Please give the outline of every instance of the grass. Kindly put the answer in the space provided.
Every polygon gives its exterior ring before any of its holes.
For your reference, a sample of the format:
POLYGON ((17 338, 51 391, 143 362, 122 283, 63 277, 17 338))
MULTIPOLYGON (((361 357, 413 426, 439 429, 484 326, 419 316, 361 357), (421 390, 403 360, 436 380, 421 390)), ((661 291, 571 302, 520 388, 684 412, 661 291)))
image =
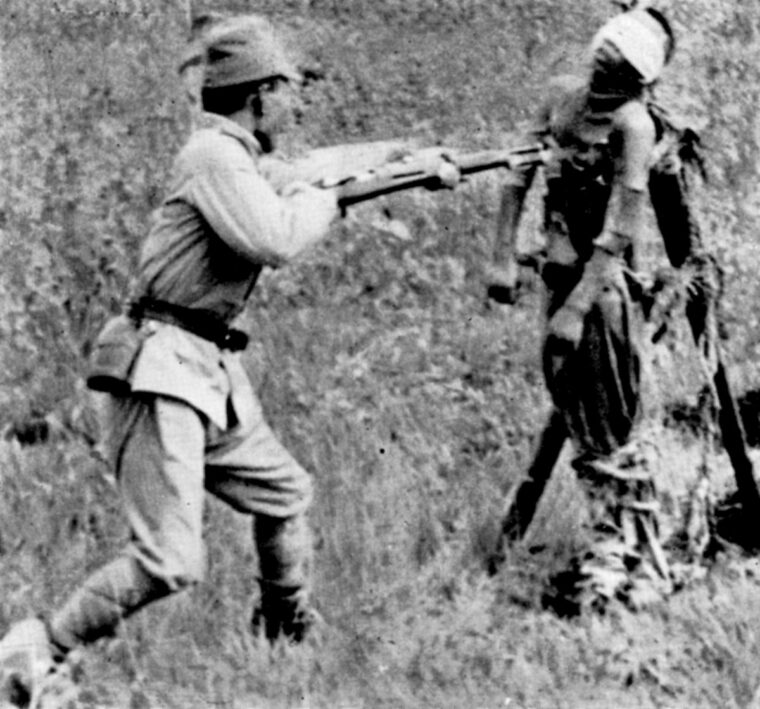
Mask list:
MULTIPOLYGON (((466 286, 439 289, 433 309, 406 312, 362 296, 324 303, 325 295, 300 294, 307 302, 294 309, 274 281, 265 287, 266 307, 252 310, 250 323, 259 336, 247 364, 275 429, 318 480, 312 520, 317 542, 316 598, 327 624, 318 641, 297 649, 264 647, 249 636, 246 625, 255 595, 256 562, 248 522, 212 500, 207 512, 208 580, 191 592, 147 610, 125 625, 118 638, 80 656, 80 705, 96 707, 492 707, 741 707, 760 681, 755 661, 760 640, 754 620, 760 612, 756 561, 719 560, 706 577, 661 606, 635 615, 619 607, 606 616, 563 621, 540 607, 541 588, 567 559, 579 534, 582 500, 564 454, 525 544, 514 549, 501 574, 488 578, 483 565, 497 528, 505 495, 523 472, 548 405, 536 367, 535 298, 511 309, 487 310, 466 286)), ((114 553, 126 538, 116 495, 101 464, 76 440, 22 448, 12 441, 0 446, 2 478, 2 624, 58 602, 86 572, 114 553)), ((687 432, 657 428, 661 484, 668 500, 681 500, 691 485, 705 452, 687 432)), ((731 486, 727 463, 719 451, 710 456, 716 489, 731 486)))
MULTIPOLYGON (((260 646, 246 630, 256 591, 256 563, 248 522, 212 500, 207 511, 208 579, 189 593, 149 608, 123 627, 117 638, 77 657, 78 708, 453 708, 489 709, 746 707, 760 682, 758 562, 727 551, 696 581, 662 605, 635 614, 617 607, 604 616, 561 620, 541 607, 542 588, 575 550, 581 531, 583 501, 564 452, 524 544, 514 548, 498 576, 488 577, 484 562, 495 540, 504 501, 525 470, 549 406, 540 371, 541 298, 534 282, 514 308, 486 307, 481 279, 488 257, 501 176, 482 176, 451 194, 413 193, 351 211, 323 245, 299 263, 263 278, 246 319, 254 340, 245 361, 274 429, 315 477, 316 601, 327 622, 319 640, 297 649, 260 646)), ((69 15, 31 11, 19 0, 9 0, 15 9, 7 26, 2 133, 10 149, 0 177, 9 190, 0 210, 5 269, 0 280, 0 350, 4 365, 1 423, 55 406, 91 427, 92 410, 72 383, 98 321, 119 301, 133 270, 134 252, 184 129, 180 92, 165 79, 173 73, 182 13, 89 14, 80 2, 69 15)), ((309 144, 405 136, 473 148, 507 145, 515 123, 530 114, 545 76, 562 71, 605 11, 590 1, 556 13, 550 0, 537 2, 446 4, 446 14, 394 3, 359 3, 354 17, 332 3, 258 3, 290 18, 315 81, 307 87, 299 138, 309 144)), ((50 441, 30 447, 0 440, 0 629, 29 613, 54 607, 91 570, 115 554, 128 537, 110 474, 87 446, 64 425, 50 441)), ((751 160, 735 160, 733 149, 751 132, 753 109, 744 81, 714 78, 743 57, 722 35, 756 17, 748 6, 735 14, 705 0, 673 10, 686 39, 668 79, 676 108, 691 108, 688 92, 703 102, 717 178, 696 196, 708 239, 727 267, 731 376, 744 390, 756 387, 756 250, 742 225, 753 214, 741 188, 754 185, 751 160)), ((671 404, 693 406, 702 381, 684 328, 653 358, 645 411, 659 452, 658 480, 670 518, 677 520, 701 467, 707 462, 716 495, 733 487, 727 459, 687 431, 661 425, 671 404)), ((532 194, 524 231, 528 242, 541 220, 538 187, 532 194)), ((250 10, 245 0, 229 0, 226 6, 250 10)))

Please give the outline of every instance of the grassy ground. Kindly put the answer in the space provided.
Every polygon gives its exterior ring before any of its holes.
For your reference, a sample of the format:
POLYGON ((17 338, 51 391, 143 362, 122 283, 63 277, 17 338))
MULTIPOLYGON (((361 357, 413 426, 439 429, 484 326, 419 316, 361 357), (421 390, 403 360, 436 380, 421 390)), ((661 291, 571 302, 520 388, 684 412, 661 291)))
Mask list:
MULTIPOLYGON (((496 578, 487 577, 483 564, 497 527, 505 494, 524 469, 547 405, 535 362, 537 301, 530 293, 516 309, 490 310, 454 282, 426 318, 383 307, 377 299, 358 297, 325 306, 315 302, 294 309, 272 282, 266 290, 267 307, 252 311, 251 326, 260 334, 248 363, 272 422, 295 453, 315 473, 319 490, 312 519, 317 538, 316 599, 327 623, 317 640, 300 649, 263 647, 248 635, 246 624, 254 598, 256 565, 247 522, 212 500, 208 510, 209 578, 191 593, 145 611, 124 628, 120 636, 79 657, 80 692, 77 706, 108 707, 569 707, 744 707, 760 678, 754 659, 760 649, 758 563, 721 557, 705 577, 660 606, 635 614, 616 608, 608 616, 562 620, 541 608, 541 589, 571 553, 583 507, 565 456, 560 464, 524 546, 517 546, 496 578)), ((76 441, 22 448, 13 441, 1 444, 2 624, 60 601, 82 576, 112 554, 124 541, 125 531, 107 471, 76 441)), ((658 440, 664 499, 682 499, 705 455, 698 441, 683 432, 661 428, 658 440)), ((731 485, 726 459, 718 452, 709 454, 717 491, 731 485)))

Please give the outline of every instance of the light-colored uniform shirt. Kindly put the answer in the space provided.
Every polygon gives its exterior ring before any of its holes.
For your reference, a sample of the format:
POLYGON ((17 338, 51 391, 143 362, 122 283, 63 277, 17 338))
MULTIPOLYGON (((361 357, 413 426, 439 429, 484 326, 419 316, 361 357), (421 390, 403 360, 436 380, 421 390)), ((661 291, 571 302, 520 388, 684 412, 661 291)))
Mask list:
POLYGON ((324 236, 337 211, 335 193, 299 184, 285 191, 286 196, 278 195, 258 170, 257 163, 261 150, 257 141, 249 132, 226 118, 211 114, 202 114, 200 128, 195 131, 176 159, 167 197, 157 212, 155 223, 143 247, 140 264, 139 293, 178 305, 209 310, 229 321, 241 312, 263 266, 279 266, 324 236))
MULTIPOLYGON (((338 211, 334 192, 296 183, 278 195, 256 167, 261 150, 254 136, 227 118, 203 113, 199 126, 177 156, 168 192, 142 249, 137 294, 179 305, 211 311, 230 323, 242 310, 264 266, 277 267, 321 239, 338 211)), ((223 430, 229 425, 229 402, 237 418, 244 415, 250 388, 238 354, 218 349, 217 345, 175 326, 148 320, 143 326, 146 338, 131 375, 132 391, 155 393, 183 400, 198 409, 223 430)))

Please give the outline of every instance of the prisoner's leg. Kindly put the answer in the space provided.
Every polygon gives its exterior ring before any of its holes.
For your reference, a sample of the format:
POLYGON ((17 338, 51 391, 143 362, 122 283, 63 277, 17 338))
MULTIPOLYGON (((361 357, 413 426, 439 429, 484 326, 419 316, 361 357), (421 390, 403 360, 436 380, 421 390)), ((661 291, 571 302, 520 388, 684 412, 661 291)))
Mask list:
POLYGON ((567 436, 567 430, 562 413, 556 408, 552 413, 541 435, 540 441, 526 478, 519 486, 503 521, 498 548, 489 560, 489 572, 495 573, 504 560, 505 544, 522 539, 532 521, 545 488, 558 459, 567 436))
POLYGON ((574 461, 580 487, 585 493, 588 513, 583 524, 584 549, 577 556, 573 565, 577 573, 574 592, 578 610, 603 610, 611 600, 616 599, 636 608, 644 606, 665 596, 672 591, 672 574, 662 543, 659 526, 659 510, 650 449, 636 434, 628 445, 603 458, 584 456, 574 461))
POLYGON ((541 435, 540 441, 526 478, 519 487, 502 525, 502 536, 511 541, 516 541, 523 537, 532 521, 544 490, 558 459, 567 436, 567 431, 562 413, 555 409, 552 413, 541 435))

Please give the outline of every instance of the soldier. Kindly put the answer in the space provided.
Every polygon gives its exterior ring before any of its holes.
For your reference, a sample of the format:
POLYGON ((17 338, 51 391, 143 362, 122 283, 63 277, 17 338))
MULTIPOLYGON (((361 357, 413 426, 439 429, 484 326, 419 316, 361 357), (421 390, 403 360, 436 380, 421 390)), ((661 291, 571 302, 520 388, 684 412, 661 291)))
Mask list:
POLYGON ((266 19, 252 18, 215 33, 206 47, 200 124, 176 157, 168 192, 142 249, 137 290, 129 314, 112 320, 100 335, 90 385, 108 392, 108 443, 131 532, 131 542, 121 555, 86 579, 62 606, 44 618, 20 621, 0 644, 0 669, 14 685, 28 691, 75 647, 113 634, 120 622, 146 605, 201 581, 205 565, 202 532, 204 489, 253 518, 253 533, 260 561, 260 598, 252 617, 252 628, 272 641, 280 636, 297 643, 304 638, 315 618, 309 599, 311 537, 305 514, 312 498, 312 477, 294 460, 268 427, 239 357, 247 342, 246 334, 229 326, 244 307, 264 266, 277 267, 322 238, 338 212, 336 192, 296 183, 278 195, 257 169, 260 155, 272 150, 290 112, 288 80, 296 74, 266 19))
MULTIPOLYGON (((679 131, 665 113, 651 102, 651 90, 674 49, 674 37, 666 18, 656 10, 638 8, 616 15, 601 28, 591 43, 592 67, 587 80, 567 76, 556 81, 531 138, 545 144, 551 156, 544 168, 546 181, 544 220, 546 247, 537 259, 547 291, 546 307, 547 325, 543 351, 544 374, 554 407, 525 480, 517 489, 503 524, 502 546, 492 560, 492 572, 504 559, 503 543, 522 538, 531 521, 544 488, 567 437, 578 449, 574 467, 590 501, 589 532, 591 550, 579 565, 579 590, 590 590, 591 603, 631 590, 631 567, 654 580, 660 591, 670 588, 670 576, 658 538, 654 483, 632 434, 640 412, 640 329, 643 286, 635 273, 647 198, 652 201, 672 266, 692 265, 700 259, 700 238, 687 206, 682 158, 688 150, 687 131, 679 131), (604 568, 608 573, 594 575, 593 568, 604 568)), ((518 271, 515 250, 521 211, 536 170, 532 168, 516 173, 504 189, 498 217, 494 260, 488 285, 488 295, 497 302, 514 303, 518 271)))

